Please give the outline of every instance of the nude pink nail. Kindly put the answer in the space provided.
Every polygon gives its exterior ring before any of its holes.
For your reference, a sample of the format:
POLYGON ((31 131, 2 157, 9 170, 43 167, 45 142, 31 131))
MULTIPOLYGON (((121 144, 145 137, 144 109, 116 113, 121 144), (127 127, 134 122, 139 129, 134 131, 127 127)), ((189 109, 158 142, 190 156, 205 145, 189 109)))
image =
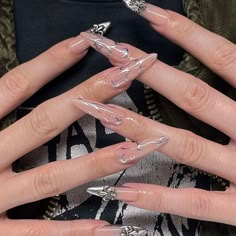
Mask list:
POLYGON ((112 60, 116 61, 117 63, 121 63, 128 62, 129 60, 129 53, 128 48, 125 47, 117 43, 110 39, 100 36, 86 32, 82 32, 84 33, 81 33, 82 37, 88 42, 91 47, 92 47, 100 53, 112 60))
POLYGON ((123 67, 118 68, 110 73, 106 76, 106 83, 111 85, 112 87, 117 88, 124 86, 129 83, 135 79, 143 72, 149 68, 155 62, 157 58, 157 54, 153 53, 145 56, 141 58, 132 60, 128 64, 123 67))
POLYGON ((80 98, 75 100, 74 101, 74 105, 78 108, 84 112, 89 114, 103 122, 110 125, 117 126, 121 124, 123 122, 124 118, 124 114, 118 109, 117 109, 115 105, 107 105, 100 103, 87 100, 80 98))
POLYGON ((130 164, 138 161, 149 154, 153 152, 158 150, 160 146, 161 146, 168 142, 168 138, 166 137, 161 137, 159 138, 150 138, 138 143, 132 142, 128 142, 126 143, 122 146, 118 148, 115 152, 118 159, 122 164, 130 164))
POLYGON ((147 230, 143 228, 134 226, 119 226, 111 225, 109 226, 105 226, 97 228, 96 228, 95 232, 95 236, 147 236, 147 230))
POLYGON ((128 8, 134 12, 142 16, 154 24, 158 25, 162 25, 168 23, 170 18, 170 14, 165 10, 159 7, 147 3, 143 0, 123 0, 123 1, 128 8))
MULTIPOLYGON (((76 36, 78 37, 73 38, 69 44, 69 46, 71 50, 72 53, 78 53, 76 54, 83 53, 87 48, 88 50, 89 45, 88 44, 81 35, 76 36)), ((105 23, 95 24, 87 31, 93 34, 102 35, 104 35, 108 30, 110 28, 111 22, 103 22, 105 23)))

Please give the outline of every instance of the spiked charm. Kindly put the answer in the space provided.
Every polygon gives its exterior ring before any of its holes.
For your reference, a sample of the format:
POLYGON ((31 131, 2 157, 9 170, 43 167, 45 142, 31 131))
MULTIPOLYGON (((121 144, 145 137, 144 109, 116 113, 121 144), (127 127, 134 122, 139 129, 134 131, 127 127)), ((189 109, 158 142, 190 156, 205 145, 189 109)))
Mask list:
POLYGON ((105 23, 95 24, 94 24, 92 28, 88 30, 88 32, 96 34, 103 36, 107 32, 111 25, 111 22, 103 22, 105 23))
POLYGON ((134 12, 138 14, 140 14, 144 11, 145 11, 147 7, 144 0, 123 0, 123 1, 127 7, 133 11, 134 12))
POLYGON ((98 187, 88 188, 87 192, 90 194, 100 197, 104 200, 102 201, 106 201, 106 202, 111 200, 115 200, 117 197, 116 191, 114 187, 105 186, 103 187, 98 187))
POLYGON ((147 230, 144 229, 139 227, 133 226, 122 226, 121 228, 122 232, 121 230, 121 236, 147 236, 147 230))

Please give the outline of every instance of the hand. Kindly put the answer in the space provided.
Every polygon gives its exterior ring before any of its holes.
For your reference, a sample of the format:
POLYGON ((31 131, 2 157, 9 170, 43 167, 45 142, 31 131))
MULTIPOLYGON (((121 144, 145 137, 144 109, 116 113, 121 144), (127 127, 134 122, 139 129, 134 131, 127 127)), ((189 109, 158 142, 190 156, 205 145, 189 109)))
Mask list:
MULTIPOLYGON (((177 161, 203 170, 224 178, 231 182, 230 186, 225 192, 207 191, 196 189, 175 189, 158 186, 130 183, 118 188, 110 188, 108 193, 113 193, 113 199, 122 200, 134 206, 160 212, 165 212, 202 220, 219 222, 236 225, 236 219, 235 215, 236 209, 236 162, 234 158, 236 154, 236 105, 234 101, 193 76, 166 65, 160 61, 156 61, 156 63, 140 76, 139 80, 158 92, 187 112, 223 132, 231 138, 230 144, 224 146, 205 139, 188 131, 166 126, 139 115, 129 110, 113 105, 106 106, 101 104, 88 101, 86 107, 84 102, 78 101, 73 104, 80 109, 96 115, 103 123, 107 127, 126 137, 139 143, 138 151, 154 149, 156 144, 156 138, 161 136, 169 141, 160 147, 161 152, 177 161), (120 120, 119 125, 115 125, 108 117, 112 109, 113 118, 118 116, 120 120)), ((177 13, 167 11, 146 3, 142 3, 138 12, 151 22, 152 27, 190 52, 233 86, 236 87, 235 70, 236 48, 234 44, 223 38, 210 32, 177 13)), ((81 33, 90 45, 103 54, 114 64, 119 55, 111 53, 107 54, 106 49, 115 44, 109 40, 86 33, 81 33), (98 43, 103 47, 96 47, 98 43)), ((129 49, 129 58, 144 56, 144 52, 130 45, 124 44, 117 44, 129 49)), ((101 188, 89 189, 89 192, 98 195, 101 188)), ((130 156, 123 152, 123 161, 130 162, 130 156)), ((137 160, 137 152, 132 156, 132 160, 137 160)))
MULTIPOLYGON (((8 236, 47 235, 97 235, 120 235, 121 231, 130 230, 134 228, 124 228, 108 226, 108 222, 100 221, 83 221, 65 222, 43 221, 14 221, 7 219, 5 212, 13 207, 59 194, 70 189, 88 182, 120 171, 132 166, 135 162, 126 164, 119 161, 118 155, 120 149, 128 144, 126 142, 112 146, 73 160, 55 162, 20 173, 13 173, 11 166, 14 161, 39 146, 45 143, 65 129, 69 125, 85 114, 74 107, 71 101, 79 97, 101 101, 105 101, 119 94, 129 87, 129 81, 120 88, 116 88, 110 85, 123 78, 133 79, 154 63, 156 55, 146 55, 138 60, 133 60, 123 68, 114 67, 94 76, 78 86, 63 94, 41 104, 30 113, 7 128, 0 133, 0 185, 3 190, 0 194, 0 226, 1 232, 8 236)), ((24 101, 49 81, 80 60, 86 55, 89 46, 82 37, 78 37, 66 40, 54 46, 36 58, 16 68, 1 78, 0 83, 0 117, 2 118, 24 101)), ((135 228, 138 232, 143 229, 135 228)))

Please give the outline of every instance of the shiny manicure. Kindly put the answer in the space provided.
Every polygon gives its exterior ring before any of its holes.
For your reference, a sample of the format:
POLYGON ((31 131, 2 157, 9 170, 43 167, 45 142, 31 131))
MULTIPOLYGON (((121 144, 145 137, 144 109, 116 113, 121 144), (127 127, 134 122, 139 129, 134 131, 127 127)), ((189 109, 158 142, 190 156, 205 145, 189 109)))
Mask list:
POLYGON ((81 34, 88 43, 92 47, 100 53, 107 57, 111 60, 122 63, 128 61, 129 57, 129 53, 128 48, 127 48, 116 42, 110 39, 106 38, 102 36, 96 35, 88 32, 85 32, 81 33, 81 34))
MULTIPOLYGON (((72 52, 76 53, 80 53, 86 50, 88 47, 89 46, 87 42, 85 42, 84 38, 81 37, 81 35, 79 35, 73 39, 72 40, 70 43, 69 47, 70 47, 72 52)), ((89 33, 94 34, 101 35, 101 36, 105 34, 109 29, 111 25, 111 22, 103 22, 105 23, 95 24, 88 30, 89 33)))
POLYGON ((118 69, 113 71, 106 76, 106 83, 111 85, 112 87, 117 88, 124 86, 133 80, 139 75, 146 70, 155 62, 157 58, 157 54, 153 53, 154 54, 150 54, 141 58, 132 60, 129 64, 123 67, 118 68, 118 69))
POLYGON ((110 225, 112 226, 106 226, 100 227, 95 230, 95 235, 98 236, 147 236, 148 234, 147 230, 143 228, 134 226, 116 226, 110 225))
POLYGON ((153 23, 154 24, 158 25, 162 25, 168 23, 170 18, 170 14, 165 10, 156 6, 147 3, 143 0, 123 0, 123 1, 128 8, 134 12, 142 16, 153 23))
POLYGON ((168 138, 163 136, 164 137, 156 138, 150 138, 137 143, 133 142, 128 142, 124 143, 124 145, 118 148, 115 153, 116 153, 116 156, 121 163, 124 164, 130 164, 138 161, 149 154, 153 152, 158 150, 158 148, 168 142, 168 138))
POLYGON ((74 105, 84 112, 89 114, 97 119, 110 125, 116 126, 120 125, 123 121, 124 120, 124 116, 122 112, 118 109, 117 109, 115 105, 106 105, 99 103, 83 99, 79 98, 80 99, 74 100, 74 105))

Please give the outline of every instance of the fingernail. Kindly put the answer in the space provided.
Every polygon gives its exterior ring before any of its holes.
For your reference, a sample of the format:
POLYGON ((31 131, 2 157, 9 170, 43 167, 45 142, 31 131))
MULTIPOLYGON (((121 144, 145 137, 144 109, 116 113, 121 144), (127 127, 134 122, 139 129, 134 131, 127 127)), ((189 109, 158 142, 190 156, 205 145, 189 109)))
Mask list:
POLYGON ((101 103, 93 102, 94 101, 85 100, 80 98, 73 101, 75 106, 84 112, 89 114, 99 120, 108 124, 109 125, 117 126, 121 124, 123 122, 124 118, 124 114, 113 105, 105 105, 101 103))
POLYGON ((95 236, 147 236, 148 233, 146 229, 140 227, 132 226, 115 226, 109 225, 111 226, 105 226, 97 228, 96 228, 95 232, 95 236))
POLYGON ((140 160, 144 157, 153 152, 158 150, 158 148, 168 142, 168 138, 166 137, 162 137, 158 138, 153 138, 147 139, 143 141, 138 143, 132 142, 128 142, 124 143, 124 145, 118 148, 115 152, 115 154, 118 159, 118 161, 122 163, 123 164, 130 164, 136 162, 140 160))
POLYGON ((88 42, 91 47, 92 47, 100 53, 107 57, 111 60, 113 60, 117 62, 123 62, 128 61, 129 57, 129 53, 128 49, 118 43, 117 43, 110 39, 106 38, 102 36, 97 35, 86 32, 82 32, 84 33, 81 33, 82 37, 88 42))
MULTIPOLYGON (((89 46, 87 42, 85 42, 84 38, 80 37, 82 36, 80 35, 71 40, 69 46, 72 52, 76 53, 80 53, 86 50, 89 46)), ((103 35, 107 32, 111 25, 111 22, 103 22, 105 23, 95 24, 87 31, 93 34, 102 35, 103 35)))
POLYGON ((123 0, 123 1, 128 8, 134 12, 142 16, 153 23, 159 25, 167 24, 170 18, 170 14, 165 10, 156 6, 147 3, 143 0, 123 0))
POLYGON ((135 59, 130 62, 130 63, 123 67, 118 68, 110 73, 105 77, 108 79, 105 79, 107 84, 109 84, 113 87, 115 88, 119 88, 126 85, 132 81, 143 72, 149 68, 156 60, 158 55, 153 53, 139 59, 135 59))
POLYGON ((87 192, 92 195, 97 196, 103 199, 103 201, 107 201, 105 202, 116 200, 120 200, 126 202, 133 202, 137 201, 138 197, 138 192, 136 189, 127 187, 117 187, 104 186, 100 187, 92 187, 87 189, 87 192))

